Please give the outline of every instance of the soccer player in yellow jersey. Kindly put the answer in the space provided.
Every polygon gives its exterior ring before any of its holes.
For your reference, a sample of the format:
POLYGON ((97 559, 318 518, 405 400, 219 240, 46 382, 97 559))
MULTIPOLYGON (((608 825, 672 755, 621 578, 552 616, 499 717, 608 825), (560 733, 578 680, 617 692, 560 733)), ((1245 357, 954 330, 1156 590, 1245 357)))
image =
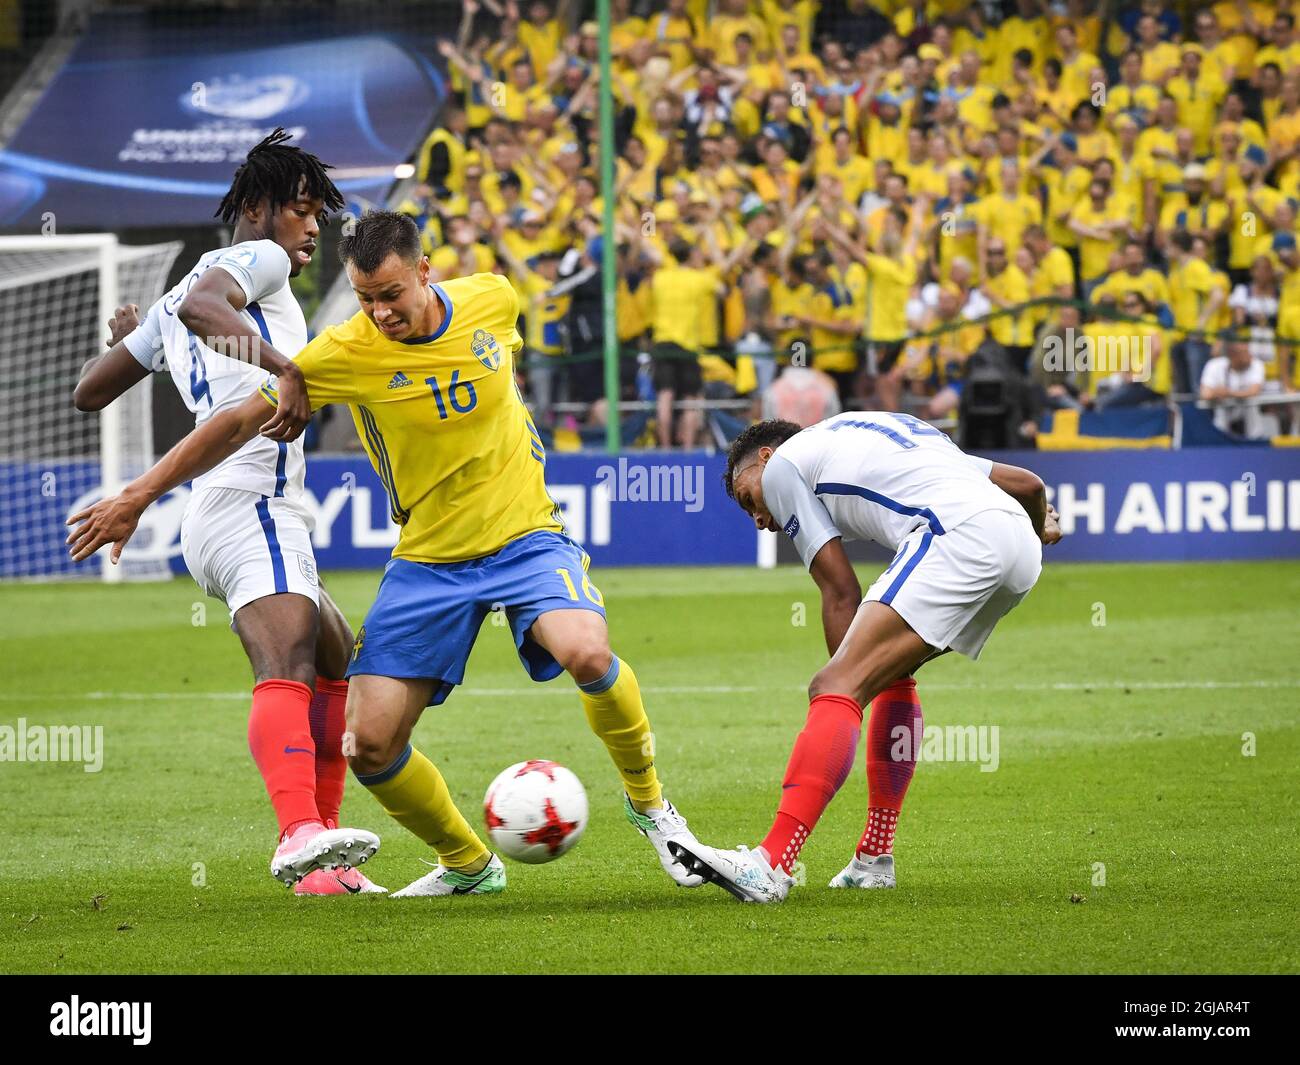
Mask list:
MULTIPOLYGON (((504 277, 483 273, 432 286, 413 221, 385 210, 363 218, 339 248, 361 309, 351 320, 322 332, 297 357, 312 408, 338 402, 348 404, 363 444, 386 489, 400 537, 353 651, 347 712, 352 770, 393 818, 435 849, 439 865, 395 896, 497 893, 505 888, 505 869, 464 819, 438 769, 410 743, 411 730, 427 706, 440 704, 463 679, 465 664, 481 624, 490 611, 504 605, 521 661, 533 680, 550 680, 566 670, 578 684, 589 724, 610 752, 624 783, 626 814, 654 845, 668 874, 683 887, 700 883, 669 855, 667 843, 691 837, 685 822, 664 798, 656 774, 652 737, 633 670, 610 652, 602 597, 587 575, 587 555, 568 536, 544 481, 545 453, 514 381, 513 361, 522 343, 517 331, 518 298, 504 277)), ((94 505, 76 535, 90 551, 113 542, 115 560, 148 503, 209 467, 258 434, 277 392, 271 380, 257 394, 208 420, 118 496, 94 505)), ((318 859, 322 866, 338 861, 326 850, 318 859)))

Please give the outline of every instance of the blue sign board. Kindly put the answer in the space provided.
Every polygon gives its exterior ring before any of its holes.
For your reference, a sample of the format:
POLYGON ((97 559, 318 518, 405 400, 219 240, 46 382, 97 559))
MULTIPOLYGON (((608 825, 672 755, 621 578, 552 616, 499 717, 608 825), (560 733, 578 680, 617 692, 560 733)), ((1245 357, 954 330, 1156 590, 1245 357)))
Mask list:
MULTIPOLYGON (((1045 479, 1067 536, 1045 556, 1050 561, 1124 561, 1300 558, 1300 450, 1276 448, 1197 448, 1178 451, 1012 452, 996 457, 1033 470, 1045 479)), ((590 454, 550 454, 545 477, 571 535, 585 546, 595 566, 755 564, 759 548, 755 526, 721 488, 724 455, 630 452, 618 457, 590 454)), ((73 572, 64 552, 65 517, 99 496, 97 467, 90 462, 0 463, 0 578, 73 572)), ((314 544, 321 569, 382 568, 397 540, 383 488, 364 456, 307 457, 307 503, 315 518, 314 544)), ((180 573, 179 528, 187 492, 183 489, 149 509, 132 547, 155 558, 167 558, 180 573)))
POLYGON ((98 15, 0 157, 0 225, 23 230, 54 223, 58 229, 207 224, 247 151, 278 125, 292 131, 296 142, 336 168, 335 181, 350 201, 381 201, 393 181, 393 167, 411 156, 427 134, 445 93, 442 76, 424 54, 394 36, 359 33, 342 18, 314 11, 289 22, 257 23, 255 36, 227 24, 199 29, 160 31, 124 15, 98 15))

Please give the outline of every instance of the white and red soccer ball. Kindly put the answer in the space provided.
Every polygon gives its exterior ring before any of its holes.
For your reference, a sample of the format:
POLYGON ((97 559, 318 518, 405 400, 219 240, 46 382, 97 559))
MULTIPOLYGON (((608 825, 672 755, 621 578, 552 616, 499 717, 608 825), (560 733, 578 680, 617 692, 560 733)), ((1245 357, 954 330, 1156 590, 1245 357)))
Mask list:
POLYGON ((571 771, 552 761, 530 760, 507 767, 490 784, 484 799, 485 821, 494 849, 512 859, 529 864, 549 862, 567 853, 580 840, 588 820, 588 800, 582 784, 571 771))

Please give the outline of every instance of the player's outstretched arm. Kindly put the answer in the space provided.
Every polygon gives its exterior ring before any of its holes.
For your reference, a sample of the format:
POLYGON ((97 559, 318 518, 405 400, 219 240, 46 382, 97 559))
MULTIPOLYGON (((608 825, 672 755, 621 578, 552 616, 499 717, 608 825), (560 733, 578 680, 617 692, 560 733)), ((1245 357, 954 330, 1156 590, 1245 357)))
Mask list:
POLYGON ((855 617, 862 598, 860 583, 844 548, 840 537, 826 541, 813 560, 809 571, 821 593, 823 626, 828 652, 832 657, 836 652, 855 617))
POLYGON ((1036 533, 1046 546, 1059 541, 1062 534, 1056 520, 1056 510, 1047 503, 1045 485, 1037 475, 1025 469, 1007 464, 993 462, 989 476, 993 483, 1017 500, 1031 519, 1036 533))
POLYGON ((267 402, 257 391, 239 406, 213 416, 183 439, 148 471, 123 489, 119 495, 101 501, 69 518, 67 524, 76 526, 66 540, 74 561, 82 561, 106 545, 114 544, 110 559, 116 565, 126 543, 134 532, 140 516, 149 505, 168 492, 212 468, 256 435, 266 416, 267 402))

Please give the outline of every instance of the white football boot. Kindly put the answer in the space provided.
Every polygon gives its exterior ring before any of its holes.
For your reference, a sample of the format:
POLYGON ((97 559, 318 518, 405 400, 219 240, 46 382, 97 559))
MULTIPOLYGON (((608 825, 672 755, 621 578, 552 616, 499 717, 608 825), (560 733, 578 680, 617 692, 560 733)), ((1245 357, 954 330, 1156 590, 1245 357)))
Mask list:
POLYGON ((869 889, 880 888, 891 889, 896 887, 893 855, 882 855, 860 860, 856 855, 849 864, 828 883, 830 888, 856 888, 869 889))
POLYGON ((381 841, 376 834, 365 830, 349 828, 325 828, 320 822, 303 825, 279 843, 270 866, 271 875, 288 887, 292 887, 307 874, 317 869, 351 868, 365 862, 377 852, 381 841))
POLYGON ((392 894, 390 898, 422 897, 498 893, 504 891, 506 884, 506 870, 498 856, 491 854, 487 865, 477 873, 470 874, 448 869, 440 864, 434 867, 432 871, 400 890, 392 894))
POLYGON ((692 872, 724 889, 742 902, 777 903, 784 901, 794 881, 782 870, 773 870, 764 859, 761 853, 741 845, 734 850, 724 850, 693 843, 688 846, 673 840, 667 844, 670 852, 692 872))
POLYGON ((700 846, 684 819, 667 799, 663 799, 663 809, 654 809, 641 813, 635 810, 629 797, 624 794, 624 812, 629 821, 654 847, 664 869, 678 886, 689 888, 699 886, 705 882, 702 876, 690 872, 669 850, 669 843, 675 842, 691 846, 700 846))

